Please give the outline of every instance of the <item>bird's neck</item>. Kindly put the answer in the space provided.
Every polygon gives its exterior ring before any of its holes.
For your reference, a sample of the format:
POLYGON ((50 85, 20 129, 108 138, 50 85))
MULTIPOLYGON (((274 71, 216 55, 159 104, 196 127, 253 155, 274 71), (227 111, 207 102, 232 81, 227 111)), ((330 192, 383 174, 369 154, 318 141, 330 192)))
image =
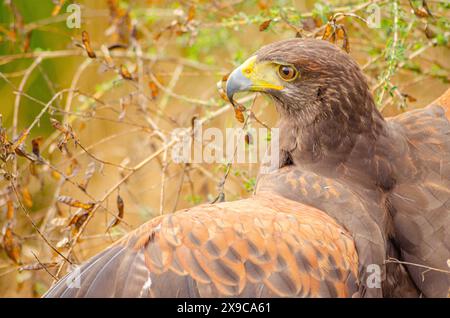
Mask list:
POLYGON ((333 105, 326 111, 321 113, 309 122, 282 119, 280 126, 281 130, 280 149, 284 159, 283 152, 288 153, 288 161, 296 165, 327 177, 331 177, 355 182, 369 188, 375 185, 389 190, 395 181, 390 173, 392 169, 387 152, 391 146, 391 137, 388 125, 374 105, 373 98, 369 95, 361 97, 358 107, 352 107, 344 101, 344 105, 333 105))

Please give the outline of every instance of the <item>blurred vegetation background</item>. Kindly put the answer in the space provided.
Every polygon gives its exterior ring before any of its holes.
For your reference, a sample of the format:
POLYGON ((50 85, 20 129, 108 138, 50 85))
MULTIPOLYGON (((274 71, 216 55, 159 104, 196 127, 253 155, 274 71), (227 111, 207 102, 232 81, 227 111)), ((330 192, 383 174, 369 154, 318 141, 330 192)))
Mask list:
MULTIPOLYGON (((228 127, 242 127, 228 103, 222 99, 216 85, 231 70, 264 44, 291 37, 324 37, 349 51, 366 73, 378 106, 384 115, 389 116, 428 104, 449 87, 449 0, 394 1, 233 0, 215 1, 103 0, 81 1, 47 0, 0 0, 0 297, 40 297, 55 279, 139 225, 155 216, 213 200, 218 194, 227 174, 224 190, 226 201, 252 195, 259 164, 176 164, 171 159, 171 132, 176 128, 191 128, 193 118, 205 120, 204 128, 216 127, 224 131, 228 127), (81 28, 68 28, 67 19, 73 22, 73 3, 81 8, 81 28), (369 27, 366 22, 378 8, 380 15, 380 27, 369 27)), ((253 112, 247 127, 275 126, 277 115, 269 100, 260 95, 242 100, 253 112)), ((246 147, 254 147, 249 136, 246 147)))

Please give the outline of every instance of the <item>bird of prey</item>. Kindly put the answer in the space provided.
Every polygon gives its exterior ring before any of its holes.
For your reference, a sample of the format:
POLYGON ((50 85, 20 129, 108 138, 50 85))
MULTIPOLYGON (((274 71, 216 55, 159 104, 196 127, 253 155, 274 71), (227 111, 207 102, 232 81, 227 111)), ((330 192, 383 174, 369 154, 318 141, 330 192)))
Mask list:
POLYGON ((449 182, 450 126, 440 106, 432 106, 385 121, 376 109, 362 73, 350 56, 328 43, 318 40, 293 39, 275 43, 262 48, 231 74, 227 82, 227 94, 231 102, 237 91, 258 91, 273 97, 280 116, 280 168, 259 177, 256 193, 249 199, 202 205, 152 219, 67 275, 47 292, 46 297, 360 297, 447 296, 448 276, 443 271, 427 270, 412 263, 435 268, 446 268, 449 244, 449 182), (384 264, 389 256, 403 262, 384 264))
POLYGON ((450 285, 447 262, 450 256, 450 125, 443 108, 435 104, 388 119, 383 118, 376 107, 364 76, 356 63, 344 52, 328 42, 311 39, 292 39, 271 44, 259 50, 230 75, 227 85, 227 95, 231 101, 237 91, 260 91, 273 97, 280 116, 280 167, 293 165, 298 168, 260 178, 260 189, 271 189, 291 199, 314 206, 325 211, 352 233, 359 256, 360 276, 364 285, 369 264, 381 265, 387 295, 392 292, 392 271, 402 269, 382 266, 386 257, 400 258, 405 264, 419 295, 447 297, 450 285))

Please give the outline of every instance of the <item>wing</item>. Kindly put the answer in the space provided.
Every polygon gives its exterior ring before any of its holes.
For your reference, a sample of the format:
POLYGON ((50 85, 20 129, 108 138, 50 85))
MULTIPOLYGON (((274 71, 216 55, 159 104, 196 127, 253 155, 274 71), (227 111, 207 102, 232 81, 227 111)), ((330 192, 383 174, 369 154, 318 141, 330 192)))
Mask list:
POLYGON ((379 220, 375 220, 374 216, 382 215, 382 205, 369 196, 363 197, 352 191, 350 187, 343 185, 337 180, 324 177, 295 166, 287 166, 267 174, 261 174, 258 179, 256 193, 263 191, 272 191, 292 200, 312 206, 325 212, 332 217, 349 232, 353 239, 358 253, 359 263, 358 275, 362 283, 360 293, 365 297, 414 297, 418 295, 417 290, 402 264, 389 264, 385 267, 385 261, 388 256, 396 257, 397 253, 396 249, 379 224, 379 220), (372 272, 366 270, 375 263, 382 269, 382 288, 368 288, 365 283, 372 272))
POLYGON ((358 261, 353 241, 346 231, 331 218, 318 210, 267 192, 249 199, 212 205, 204 205, 153 219, 125 237, 63 278, 47 292, 46 297, 350 297, 358 290, 356 277, 358 261), (79 281, 79 288, 68 288, 68 283, 79 281))
POLYGON ((447 262, 450 257, 450 124, 445 115, 445 110, 438 105, 432 105, 422 109, 409 112, 390 120, 401 126, 407 139, 408 147, 407 155, 401 159, 397 166, 408 166, 412 167, 405 176, 399 176, 396 187, 389 198, 395 212, 393 216, 397 244, 401 250, 402 259, 413 264, 407 265, 409 271, 413 277, 416 284, 421 290, 425 296, 436 297, 447 297, 450 285, 450 278, 447 262))

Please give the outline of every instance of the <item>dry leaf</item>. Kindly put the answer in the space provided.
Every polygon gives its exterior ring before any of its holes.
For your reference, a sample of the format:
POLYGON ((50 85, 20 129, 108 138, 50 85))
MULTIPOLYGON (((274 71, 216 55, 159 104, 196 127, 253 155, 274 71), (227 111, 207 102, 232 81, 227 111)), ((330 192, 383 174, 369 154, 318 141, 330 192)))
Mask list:
POLYGON ((23 48, 23 52, 28 52, 30 47, 32 31, 28 31, 30 32, 27 32, 24 39, 23 48))
POLYGON ((61 179, 61 174, 58 172, 54 170, 52 170, 51 173, 52 178, 58 181, 59 180, 61 179))
POLYGON ((7 202, 7 206, 6 219, 8 220, 12 220, 14 217, 15 210, 14 208, 14 204, 12 200, 10 199, 8 199, 7 202))
POLYGON ((32 197, 29 191, 28 187, 23 187, 21 190, 22 195, 22 199, 24 204, 27 208, 31 208, 33 205, 32 197))
POLYGON ((229 102, 227 95, 226 95, 224 87, 226 86, 226 83, 230 74, 231 73, 228 73, 222 77, 221 81, 217 82, 217 87, 220 97, 225 101, 229 102))
POLYGON ((152 81, 151 80, 148 84, 149 88, 150 89, 152 98, 154 99, 158 96, 159 92, 159 89, 157 85, 152 81))
POLYGON ((119 9, 117 4, 117 0, 107 0, 107 4, 110 12, 111 17, 113 18, 117 16, 118 14, 119 9))
POLYGON ((82 122, 79 122, 78 126, 77 131, 83 131, 86 127, 86 123, 84 121, 80 121, 82 122))
POLYGON ((415 8, 413 9, 414 13, 417 17, 424 18, 429 16, 428 12, 423 8, 415 8))
POLYGON ((72 129, 70 125, 67 124, 63 126, 62 124, 55 119, 50 117, 50 121, 53 127, 64 134, 63 138, 59 141, 57 147, 61 150, 66 144, 69 139, 72 139, 76 146, 79 142, 78 139, 72 129))
POLYGON ((60 122, 53 118, 50 118, 51 125, 58 130, 62 132, 65 132, 65 130, 60 122))
POLYGON ((10 259, 14 261, 14 263, 19 264, 21 263, 20 259, 21 249, 21 244, 14 233, 10 227, 7 227, 4 234, 3 239, 3 245, 6 253, 10 259))
POLYGON ((154 41, 158 41, 161 37, 163 32, 159 31, 161 32, 157 32, 154 36, 153 39, 154 41))
MULTIPOLYGON (((258 6, 260 10, 264 10, 268 8, 269 4, 268 5, 267 1, 261 0, 258 1, 258 6)), ((270 0, 268 1, 272 2, 270 0)))
POLYGON ((127 68, 124 64, 121 64, 120 69, 120 74, 122 77, 123 78, 128 80, 132 80, 133 79, 131 74, 127 68))
POLYGON ((350 51, 350 45, 347 33, 344 27, 343 26, 340 26, 339 30, 338 28, 338 35, 340 30, 340 33, 341 31, 343 42, 342 47, 348 54, 350 51))
POLYGON ((261 32, 266 30, 270 25, 272 21, 272 19, 268 19, 270 20, 267 20, 261 23, 259 27, 259 31, 261 32))
POLYGON ((195 16, 196 12, 196 9, 194 5, 191 5, 189 8, 188 12, 187 19, 188 22, 193 20, 195 16))
POLYGON ((59 196, 57 201, 70 206, 83 209, 87 211, 91 210, 95 205, 94 203, 83 203, 78 200, 75 199, 68 196, 59 196))
POLYGON ((350 51, 350 45, 347 33, 345 28, 344 25, 336 24, 334 20, 330 17, 331 21, 326 25, 322 38, 323 39, 335 44, 338 40, 342 40, 342 47, 348 54, 350 51))
POLYGON ((250 145, 253 144, 253 137, 251 133, 249 132, 247 132, 245 136, 245 140, 246 144, 250 145))
POLYGON ((95 162, 93 161, 89 163, 85 173, 83 181, 80 185, 80 189, 81 188, 84 190, 82 191, 86 191, 88 184, 92 177, 95 172, 96 166, 95 162))
POLYGON ((233 110, 235 110, 235 116, 238 121, 242 123, 244 123, 245 120, 243 112, 239 107, 237 107, 233 110))
POLYGON ((29 166, 29 170, 31 175, 37 178, 39 177, 38 174, 38 169, 36 165, 32 161, 29 166))
POLYGON ((333 26, 329 23, 327 24, 322 37, 323 40, 328 40, 334 32, 334 30, 333 26))
POLYGON ((120 222, 124 215, 124 202, 120 195, 118 195, 116 201, 118 212, 118 216, 112 220, 112 221, 108 227, 108 229, 112 227, 116 226, 121 223, 120 222))
POLYGON ((436 37, 436 32, 434 32, 428 23, 427 23, 424 31, 427 38, 428 39, 432 39, 436 37))
POLYGON ((323 21, 320 16, 317 16, 313 18, 314 20, 314 22, 317 28, 322 26, 323 25, 323 21))
POLYGON ((338 40, 340 40, 345 39, 346 35, 345 30, 342 28, 338 28, 336 32, 337 41, 338 40))
POLYGON ((417 100, 416 98, 408 94, 404 93, 402 93, 402 96, 408 100, 410 102, 416 102, 417 100))
POLYGON ((68 226, 73 226, 73 229, 72 234, 75 235, 84 223, 89 215, 89 211, 83 210, 85 209, 81 209, 76 212, 75 213, 70 220, 68 226))
POLYGON ((94 51, 91 46, 89 35, 86 31, 83 31, 82 34, 82 42, 89 57, 92 58, 96 58, 96 55, 94 51))
POLYGON ((40 145, 42 144, 43 138, 40 136, 32 140, 32 150, 33 154, 34 154, 38 157, 40 157, 40 145))

